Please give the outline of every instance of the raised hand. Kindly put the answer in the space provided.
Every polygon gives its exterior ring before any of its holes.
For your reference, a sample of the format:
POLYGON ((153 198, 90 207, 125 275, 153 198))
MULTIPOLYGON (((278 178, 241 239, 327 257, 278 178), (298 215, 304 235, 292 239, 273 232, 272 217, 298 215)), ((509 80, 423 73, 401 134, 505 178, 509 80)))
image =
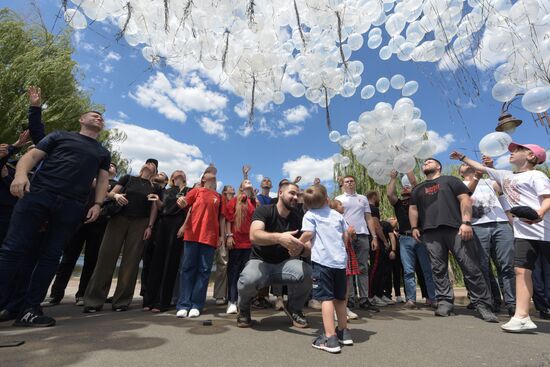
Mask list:
POLYGON ((396 179, 398 174, 399 173, 395 170, 392 170, 390 174, 391 179, 396 179))
POLYGON ((459 160, 463 158, 464 156, 463 154, 457 151, 452 151, 450 155, 450 159, 457 160, 459 160))
POLYGON ((41 105, 41 89, 38 87, 30 86, 28 89, 29 104, 32 106, 36 107, 40 107, 41 105))
POLYGON ((18 140, 13 144, 15 147, 20 148, 27 144, 31 141, 30 138, 30 134, 29 130, 24 130, 24 131, 20 133, 18 140))
POLYGON ((246 179, 248 179, 248 173, 250 172, 251 166, 247 164, 242 167, 243 177, 246 179))
POLYGON ((494 163, 492 158, 488 156, 483 155, 482 157, 482 161, 483 165, 487 167, 492 168, 494 167, 494 163))

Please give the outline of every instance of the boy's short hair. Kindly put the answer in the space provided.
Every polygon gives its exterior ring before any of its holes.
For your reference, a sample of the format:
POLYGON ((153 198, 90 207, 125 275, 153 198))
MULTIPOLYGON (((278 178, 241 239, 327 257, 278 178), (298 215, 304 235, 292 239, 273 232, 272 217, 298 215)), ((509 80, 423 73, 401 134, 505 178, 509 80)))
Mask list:
POLYGON ((374 191, 369 191, 366 195, 367 199, 370 199, 376 196, 376 197, 380 197, 380 196, 378 192, 373 190, 374 191))
POLYGON ((304 204, 307 208, 312 209, 317 209, 322 207, 326 204, 328 195, 327 196, 327 191, 325 187, 320 184, 316 184, 318 185, 313 185, 308 188, 303 192, 303 196, 304 204))

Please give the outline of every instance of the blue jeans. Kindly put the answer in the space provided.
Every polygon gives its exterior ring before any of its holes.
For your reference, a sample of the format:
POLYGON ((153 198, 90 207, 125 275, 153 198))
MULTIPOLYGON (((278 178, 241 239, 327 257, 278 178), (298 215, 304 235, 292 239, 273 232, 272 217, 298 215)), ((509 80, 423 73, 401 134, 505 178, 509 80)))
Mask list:
POLYGON ((214 247, 196 242, 184 241, 184 253, 181 265, 180 294, 177 305, 177 311, 184 309, 189 310, 193 308, 202 312, 205 303, 208 284, 213 262, 215 251, 214 247))
POLYGON ((229 302, 237 302, 238 298, 238 281, 240 274, 245 267, 250 258, 251 249, 233 249, 229 251, 229 256, 227 268, 228 288, 228 294, 227 298, 229 302))
POLYGON ((23 309, 31 307, 38 307, 45 297, 49 286, 55 274, 65 244, 71 237, 82 220, 84 214, 85 204, 58 195, 47 191, 27 192, 24 197, 18 201, 14 209, 9 229, 0 251, 0 299, 4 301, 12 286, 17 280, 18 271, 26 262, 27 253, 34 247, 37 233, 44 224, 49 223, 37 255, 37 261, 31 276, 30 281, 23 300, 23 309))
MULTIPOLYGON (((480 264, 485 277, 489 279, 491 253, 495 255, 495 262, 500 276, 502 277, 504 301, 505 305, 515 305, 515 282, 514 259, 514 236, 512 228, 508 222, 492 222, 472 226, 473 229, 480 242, 483 253, 480 260, 480 264)), ((495 281, 491 281, 491 291, 495 299, 500 299, 499 285, 495 281)))
POLYGON ((415 276, 416 258, 418 258, 425 281, 429 300, 435 300, 435 289, 433 280, 432 271, 427 250, 425 245, 417 242, 412 236, 400 235, 399 240, 401 261, 403 266, 405 291, 407 300, 416 302, 416 281, 415 276))

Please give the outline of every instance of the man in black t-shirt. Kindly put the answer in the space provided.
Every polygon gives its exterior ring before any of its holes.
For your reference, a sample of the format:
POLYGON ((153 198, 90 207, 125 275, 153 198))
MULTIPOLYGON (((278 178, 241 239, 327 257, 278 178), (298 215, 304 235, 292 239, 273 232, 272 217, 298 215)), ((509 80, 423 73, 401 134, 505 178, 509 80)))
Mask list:
POLYGON ((499 322, 492 312, 492 296, 477 259, 476 240, 471 225, 472 206, 469 189, 456 177, 441 175, 441 165, 438 160, 431 158, 425 160, 422 167, 427 179, 413 189, 409 211, 409 217, 412 230, 412 237, 419 241, 426 243, 431 263, 438 305, 435 316, 449 316, 453 311, 454 296, 448 273, 448 252, 452 252, 464 274, 464 279, 473 303, 483 319, 488 322, 499 322))
POLYGON ((250 312, 251 302, 261 288, 274 284, 288 285, 288 303, 284 310, 291 320, 294 326, 302 328, 309 327, 302 310, 311 290, 311 267, 297 257, 302 256, 309 256, 310 249, 302 244, 298 238, 302 223, 303 212, 296 210, 299 189, 297 185, 292 183, 284 183, 279 190, 279 200, 274 204, 259 206, 253 214, 250 232, 250 238, 253 244, 251 258, 241 273, 238 283, 239 302, 239 312, 237 323, 239 327, 249 327, 252 323, 250 312))
POLYGON ((97 178, 95 202, 87 212, 86 221, 91 222, 96 220, 107 191, 110 154, 96 139, 104 126, 104 121, 100 112, 88 111, 79 118, 81 129, 78 133, 72 132, 56 131, 48 135, 20 159, 16 169, 16 173, 10 189, 12 194, 20 198, 15 207, 8 232, 0 250, 0 308, 15 280, 17 270, 24 262, 36 234, 47 220, 48 226, 44 239, 39 248, 38 261, 34 269, 24 300, 23 310, 16 319, 14 325, 39 327, 55 325, 55 320, 42 314, 40 303, 44 298, 56 271, 63 247, 73 234, 85 213, 86 204, 93 180, 97 178), (42 166, 34 176, 32 184, 28 180, 28 172, 43 160, 42 166))

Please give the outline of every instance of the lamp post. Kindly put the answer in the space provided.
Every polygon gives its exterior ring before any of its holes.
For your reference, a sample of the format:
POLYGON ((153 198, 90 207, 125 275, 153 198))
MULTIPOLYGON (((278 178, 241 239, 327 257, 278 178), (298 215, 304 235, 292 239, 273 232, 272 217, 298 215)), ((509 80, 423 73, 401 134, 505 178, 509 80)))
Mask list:
POLYGON ((510 105, 515 99, 524 94, 522 93, 516 95, 509 101, 505 102, 502 106, 501 111, 495 131, 501 132, 505 132, 509 134, 514 133, 517 127, 522 124, 522 120, 515 117, 508 112, 508 109, 510 105))

